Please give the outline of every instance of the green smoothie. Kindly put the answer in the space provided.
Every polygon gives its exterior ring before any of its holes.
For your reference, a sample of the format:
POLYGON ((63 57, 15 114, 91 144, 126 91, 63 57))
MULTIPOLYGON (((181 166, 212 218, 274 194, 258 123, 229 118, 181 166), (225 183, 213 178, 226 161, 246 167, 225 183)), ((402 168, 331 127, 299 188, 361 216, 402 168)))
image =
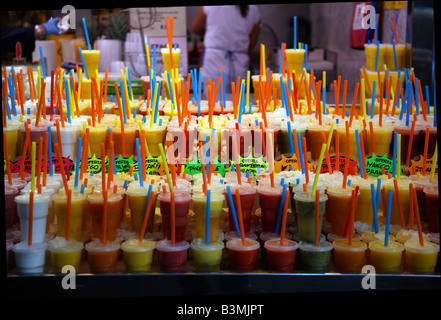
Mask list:
POLYGON ((320 241, 317 247, 312 243, 302 241, 299 243, 299 247, 300 261, 301 269, 306 272, 323 273, 327 271, 330 262, 331 256, 331 251, 333 248, 332 244, 326 241, 320 241))
MULTIPOLYGON (((311 192, 299 192, 294 195, 295 204, 297 217, 298 229, 298 236, 300 241, 310 242, 314 242, 315 238, 315 196, 311 196, 311 192)), ((322 226, 323 216, 325 212, 325 205, 328 198, 327 194, 320 194, 319 201, 319 235, 321 232, 322 226)))

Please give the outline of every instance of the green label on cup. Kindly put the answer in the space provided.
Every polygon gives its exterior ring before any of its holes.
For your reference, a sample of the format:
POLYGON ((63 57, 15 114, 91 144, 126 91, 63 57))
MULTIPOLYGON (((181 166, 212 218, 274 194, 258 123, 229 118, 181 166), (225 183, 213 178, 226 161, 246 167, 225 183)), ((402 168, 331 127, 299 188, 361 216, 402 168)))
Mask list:
MULTIPOLYGON (((191 175, 197 174, 202 172, 202 165, 199 158, 198 157, 194 157, 191 161, 187 161, 184 172, 191 175)), ((218 161, 218 157, 213 157, 212 162, 215 167, 214 166, 214 171, 224 176, 227 169, 225 168, 225 164, 218 161)))
MULTIPOLYGON (((88 158, 87 167, 87 172, 95 174, 101 173, 102 163, 101 164, 101 159, 96 157, 94 154, 92 158, 88 158)), ((107 158, 106 156, 105 162, 107 162, 107 158)))
MULTIPOLYGON (((240 171, 244 173, 248 172, 256 177, 260 172, 264 172, 268 170, 269 164, 269 163, 264 160, 263 156, 256 158, 251 155, 251 154, 247 157, 243 157, 239 156, 239 161, 240 171)), ((230 160, 230 165, 227 170, 228 171, 232 171, 236 161, 230 160)))
MULTIPOLYGON (((383 174, 382 171, 382 166, 384 166, 384 170, 385 174, 394 172, 393 171, 393 159, 390 158, 386 155, 382 156, 378 156, 373 153, 372 156, 365 159, 366 167, 366 172, 368 176, 378 177, 379 176, 383 174)), ((402 170, 399 172, 404 174, 403 169, 406 166, 401 166, 400 169, 402 170)), ((358 162, 356 166, 359 166, 358 162)))

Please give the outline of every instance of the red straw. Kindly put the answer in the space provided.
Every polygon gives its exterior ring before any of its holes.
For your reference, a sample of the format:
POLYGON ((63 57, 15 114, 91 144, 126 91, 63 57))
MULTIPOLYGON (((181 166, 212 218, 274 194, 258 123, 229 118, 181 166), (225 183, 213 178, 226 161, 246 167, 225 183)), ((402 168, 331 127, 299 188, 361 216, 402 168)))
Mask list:
POLYGON ((319 202, 320 196, 320 192, 317 188, 316 190, 315 195, 315 233, 314 242, 315 246, 318 246, 319 240, 319 232, 320 234, 319 226, 319 222, 320 200, 319 202))
MULTIPOLYGON (((423 237, 421 224, 419 211, 418 202, 416 201, 414 201, 414 207, 417 224, 418 233, 420 245, 424 247, 424 241, 423 237)), ((417 199, 416 190, 414 187, 413 192, 413 198, 416 199, 417 199)))
POLYGON ((201 151, 202 155, 200 155, 201 162, 201 166, 203 182, 202 188, 205 195, 207 195, 207 180, 205 164, 205 153, 204 149, 203 144, 204 143, 200 142, 199 143, 200 153, 201 151))
POLYGON ((405 225, 403 213, 401 202, 399 192, 397 180, 396 178, 393 179, 394 187, 394 191, 398 208, 400 217, 400 220, 402 228, 405 228, 405 225))
POLYGON ((70 235, 70 229, 71 211, 71 202, 72 190, 68 190, 67 193, 67 202, 66 221, 66 225, 65 238, 68 242, 69 241, 70 235))
POLYGON ((289 195, 290 193, 288 188, 287 187, 285 194, 284 204, 283 211, 281 227, 280 241, 280 245, 283 246, 285 237, 285 233, 287 217, 287 212, 289 200, 289 195))
POLYGON ((414 228, 414 205, 413 188, 413 184, 411 183, 409 183, 409 222, 409 226, 410 230, 413 230, 414 228))
POLYGON ((236 188, 235 192, 237 208, 238 219, 241 237, 242 243, 245 247, 245 237, 243 221, 242 209, 240 197, 239 188, 236 188))
POLYGON ((173 191, 172 191, 170 196, 171 198, 171 240, 172 244, 175 244, 175 195, 173 191))

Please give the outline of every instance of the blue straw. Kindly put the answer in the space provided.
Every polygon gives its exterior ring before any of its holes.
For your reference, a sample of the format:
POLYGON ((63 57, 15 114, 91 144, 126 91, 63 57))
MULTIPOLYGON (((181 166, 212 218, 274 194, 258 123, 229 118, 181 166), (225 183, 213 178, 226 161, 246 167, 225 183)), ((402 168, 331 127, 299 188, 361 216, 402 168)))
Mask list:
POLYGON ((287 123, 288 129, 288 133, 290 148, 291 155, 295 154, 294 153, 294 148, 292 135, 293 133, 291 127, 291 123, 289 120, 287 123))
POLYGON ((85 71, 87 79, 90 79, 88 72, 88 71, 84 58, 81 47, 78 47, 80 54, 83 65, 83 67, 85 71))
MULTIPOLYGON (((169 89, 171 100, 173 105, 174 105, 174 97, 173 93, 172 86, 170 78, 170 73, 167 73, 167 78, 169 89)), ((173 108, 173 106, 171 107, 173 108)))
POLYGON ((397 72, 398 68, 397 65, 396 50, 395 45, 395 41, 392 41, 393 51, 394 59, 394 63, 395 69, 397 72))
POLYGON ((152 60, 153 64, 152 62, 153 68, 153 70, 156 71, 156 50, 157 52, 156 47, 158 46, 154 45, 153 48, 153 62, 152 60))
POLYGON ((378 233, 378 218, 377 214, 378 212, 376 200, 375 191, 375 186, 372 182, 371 187, 371 191, 373 210, 373 224, 372 226, 375 233, 378 233))
MULTIPOLYGON (((68 83, 67 79, 65 79, 65 83, 66 99, 67 112, 66 112, 68 120, 68 123, 71 123, 71 117, 70 100, 70 95, 68 87, 68 83)), ((61 143, 61 142, 62 141, 58 142, 61 143)))
POLYGON ((325 83, 323 84, 322 93, 323 98, 322 96, 323 111, 323 114, 327 114, 326 111, 326 92, 325 83))
POLYGON ((14 116, 17 116, 15 102, 15 85, 13 79, 10 77, 8 77, 9 86, 10 90, 11 102, 11 108, 14 116))
POLYGON ((86 21, 84 17, 82 18, 84 29, 84 31, 88 47, 88 50, 91 50, 91 46, 88 33, 87 28, 86 21))
POLYGON ((388 201, 387 212, 385 229, 385 233, 384 246, 388 246, 389 239, 389 235, 390 219, 391 215, 392 199, 393 191, 391 188, 388 193, 388 201))
POLYGON ((426 102, 427 104, 427 114, 431 115, 430 114, 430 102, 429 87, 427 84, 425 87, 426 102))
POLYGON ((127 80, 128 84, 129 98, 131 100, 133 100, 132 86, 131 81, 130 71, 130 67, 127 67, 127 80))
POLYGON ((393 152, 393 156, 392 177, 396 178, 396 169, 397 147, 398 133, 396 132, 394 132, 394 141, 393 152))
MULTIPOLYGON (((142 169, 143 171, 141 160, 141 156, 140 145, 139 138, 136 138, 136 147, 138 163, 138 170, 139 176, 140 186, 143 187, 143 180, 142 169)), ((165 162, 165 159, 162 160, 165 162)))
POLYGON ((287 186, 287 184, 284 184, 283 187, 282 196, 279 208, 278 216, 276 226, 275 233, 278 234, 279 234, 280 230, 280 226, 283 210, 284 205, 285 201, 285 197, 287 186))
POLYGON ((138 175, 135 171, 133 174, 135 181, 138 181, 138 175))
POLYGON ((302 174, 305 174, 305 170, 303 158, 304 157, 303 152, 302 145, 302 141, 300 133, 297 133, 297 137, 299 148, 299 155, 300 161, 299 159, 301 166, 302 174))
POLYGON ((40 57, 42 70, 43 76, 45 79, 46 77, 46 73, 45 69, 44 58, 42 48, 43 47, 39 46, 40 57))
POLYGON ((127 189, 128 183, 130 181, 126 180, 124 182, 123 188, 124 186, 124 189, 127 189))
POLYGON ((83 194, 84 194, 85 189, 85 185, 83 183, 81 186, 80 193, 83 194))
POLYGON ((53 174, 52 155, 52 151, 51 134, 51 127, 48 126, 47 128, 48 134, 48 151, 49 169, 50 175, 52 178, 53 174))
POLYGON ((297 16, 294 16, 293 24, 294 30, 294 39, 293 48, 296 49, 297 41, 297 16))
POLYGON ((375 13, 374 17, 375 15, 375 39, 377 43, 379 39, 378 36, 378 23, 377 16, 375 13))
POLYGON ((125 107, 125 95, 123 94, 124 90, 123 86, 123 82, 121 79, 120 84, 120 86, 122 94, 121 93, 122 106, 122 110, 123 114, 124 124, 127 124, 127 119, 125 107))
POLYGON ((379 70, 378 69, 379 52, 380 43, 377 39, 377 43, 376 46, 377 44, 376 56, 375 67, 375 71, 379 70))
POLYGON ((78 139, 77 152, 77 154, 75 175, 75 187, 79 186, 78 185, 79 179, 79 174, 81 154, 82 139, 80 136, 78 139))
POLYGON ((305 44, 305 51, 304 66, 307 71, 307 62, 308 50, 308 46, 309 45, 305 44))
POLYGON ((222 98, 224 109, 226 106, 226 89, 225 70, 223 70, 222 75, 223 73, 223 78, 222 76, 223 82, 223 91, 222 98))
POLYGON ((205 235, 205 244, 207 245, 209 244, 209 240, 210 222, 210 205, 211 191, 209 188, 207 191, 206 211, 206 219, 205 224, 206 222, 205 235))
POLYGON ((357 146, 358 156, 360 170, 360 174, 362 178, 364 178, 363 165, 361 151, 359 136, 358 129, 356 129, 355 132, 357 146))
POLYGON ((371 107, 370 118, 373 119, 374 113, 376 91, 376 82, 374 79, 373 84, 372 94, 371 107))
POLYGON ((241 235, 237 217, 233 200, 231 192, 230 186, 226 186, 231 211, 233 218, 234 223, 237 234, 240 238, 241 235))
POLYGON ((201 94, 202 88, 201 81, 202 75, 202 71, 200 68, 199 73, 198 84, 198 88, 197 103, 199 107, 201 104, 201 94))
POLYGON ((433 99, 434 103, 434 127, 437 127, 437 116, 436 99, 436 82, 434 82, 434 88, 433 86, 434 94, 434 101, 433 99))
POLYGON ((418 78, 415 78, 415 95, 414 93, 415 101, 416 111, 416 115, 419 115, 419 95, 418 78))

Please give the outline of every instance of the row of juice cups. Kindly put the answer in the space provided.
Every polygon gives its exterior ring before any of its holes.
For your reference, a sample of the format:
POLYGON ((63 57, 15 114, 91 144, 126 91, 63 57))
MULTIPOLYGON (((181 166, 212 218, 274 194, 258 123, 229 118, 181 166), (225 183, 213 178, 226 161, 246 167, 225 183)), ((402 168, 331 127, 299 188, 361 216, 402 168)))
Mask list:
POLYGON ((227 252, 228 262, 227 270, 239 272, 252 272, 257 271, 259 251, 266 270, 280 272, 291 272, 296 271, 325 273, 331 271, 346 273, 360 273, 364 265, 369 264, 375 268, 376 273, 398 273, 405 272, 419 274, 430 274, 435 272, 439 253, 439 245, 428 241, 423 248, 415 237, 402 244, 392 239, 386 246, 384 240, 361 241, 356 233, 351 243, 345 238, 339 237, 340 240, 326 241, 323 234, 318 243, 292 240, 288 233, 281 244, 280 235, 272 234, 266 239, 250 232, 243 240, 234 232, 234 236, 226 237, 226 241, 219 240, 207 243, 201 238, 173 243, 167 239, 156 241, 152 240, 132 238, 121 242, 117 241, 103 243, 97 238, 85 244, 72 239, 67 241, 64 237, 57 237, 49 241, 31 245, 24 242, 13 244, 7 241, 7 262, 16 265, 17 273, 44 273, 48 249, 54 273, 62 273, 65 266, 73 266, 78 273, 83 258, 84 248, 87 254, 87 260, 91 273, 115 273, 117 261, 123 260, 126 272, 150 272, 153 262, 153 256, 156 248, 160 272, 187 272, 187 263, 191 261, 195 272, 217 272, 224 268, 222 262, 227 252))

